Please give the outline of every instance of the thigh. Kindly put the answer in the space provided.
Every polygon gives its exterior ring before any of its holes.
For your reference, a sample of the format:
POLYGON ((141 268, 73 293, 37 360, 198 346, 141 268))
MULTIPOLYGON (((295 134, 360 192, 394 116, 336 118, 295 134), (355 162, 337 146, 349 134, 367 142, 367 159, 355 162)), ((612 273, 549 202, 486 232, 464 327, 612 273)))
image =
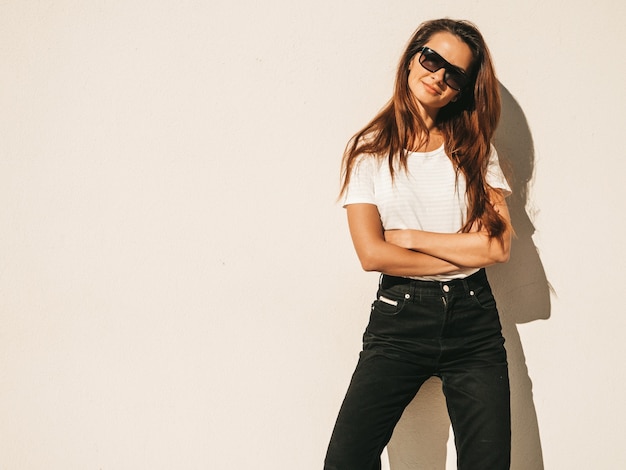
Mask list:
POLYGON ((391 437, 394 428, 405 408, 428 377, 421 374, 417 367, 411 363, 390 358, 376 352, 367 350, 362 352, 338 416, 329 446, 324 468, 328 470, 374 470, 380 468, 380 454, 391 437))
POLYGON ((456 369, 442 374, 443 388, 454 432, 459 470, 508 470, 510 463, 510 392, 507 365, 502 363, 476 368, 456 369))

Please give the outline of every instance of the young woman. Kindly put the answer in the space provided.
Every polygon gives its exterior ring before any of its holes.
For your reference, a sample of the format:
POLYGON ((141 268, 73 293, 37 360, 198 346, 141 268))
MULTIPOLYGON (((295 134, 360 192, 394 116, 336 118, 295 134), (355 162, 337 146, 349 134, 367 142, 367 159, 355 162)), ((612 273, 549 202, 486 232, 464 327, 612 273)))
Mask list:
POLYGON ((459 470, 497 470, 510 468, 510 415, 508 369, 499 316, 483 267, 508 260, 512 230, 505 198, 510 192, 491 142, 501 112, 498 84, 487 47, 477 28, 469 22, 443 19, 422 23, 412 37, 398 67, 393 97, 378 115, 349 142, 343 160, 343 193, 352 240, 363 269, 382 273, 363 341, 363 349, 335 425, 325 461, 325 470, 380 470, 380 456, 406 406, 429 377, 440 376, 454 433, 459 470))

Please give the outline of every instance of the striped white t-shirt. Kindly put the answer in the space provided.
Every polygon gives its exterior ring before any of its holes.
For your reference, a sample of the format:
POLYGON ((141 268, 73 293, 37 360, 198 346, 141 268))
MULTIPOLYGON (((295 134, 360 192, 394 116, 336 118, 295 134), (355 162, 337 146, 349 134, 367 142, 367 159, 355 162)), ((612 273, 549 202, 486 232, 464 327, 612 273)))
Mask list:
MULTIPOLYGON (((393 184, 387 159, 379 159, 370 155, 361 156, 353 169, 344 200, 344 207, 350 204, 361 203, 373 204, 377 206, 384 230, 399 229, 413 229, 443 233, 456 233, 461 229, 467 218, 466 183, 462 173, 458 177, 458 184, 453 163, 446 154, 443 146, 430 152, 409 152, 406 171, 397 164, 393 184)), ((506 197, 512 192, 500 167, 496 150, 493 145, 485 181, 492 187, 502 189, 506 197)), ((416 279, 447 280, 464 277, 478 271, 471 268, 444 275, 420 277, 416 279)))

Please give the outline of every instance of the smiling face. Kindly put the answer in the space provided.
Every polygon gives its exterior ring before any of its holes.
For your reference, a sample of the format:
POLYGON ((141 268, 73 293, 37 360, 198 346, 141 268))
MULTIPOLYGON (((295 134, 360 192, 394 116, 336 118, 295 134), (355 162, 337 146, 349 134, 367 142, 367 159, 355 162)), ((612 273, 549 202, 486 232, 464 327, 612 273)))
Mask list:
MULTIPOLYGON (((418 53, 411 60, 409 67, 408 85, 413 96, 426 113, 434 117, 439 110, 456 98, 459 92, 450 87, 444 80, 446 69, 442 68, 434 72, 430 72, 421 65, 419 60, 422 53, 418 53)), ((468 73, 473 60, 473 55, 468 45, 455 35, 447 32, 440 32, 432 35, 425 45, 437 53, 450 64, 468 73)))

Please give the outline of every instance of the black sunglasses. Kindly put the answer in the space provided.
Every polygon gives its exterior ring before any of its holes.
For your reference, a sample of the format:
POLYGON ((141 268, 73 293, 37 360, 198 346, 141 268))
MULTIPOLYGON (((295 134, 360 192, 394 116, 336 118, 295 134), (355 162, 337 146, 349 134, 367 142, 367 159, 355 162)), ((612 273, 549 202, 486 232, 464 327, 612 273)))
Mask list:
POLYGON ((436 52, 428 47, 425 46, 420 49, 421 54, 419 58, 419 62, 422 66, 422 67, 430 72, 436 72, 442 68, 445 68, 444 78, 444 82, 451 88, 457 91, 461 90, 469 83, 470 79, 466 73, 461 69, 453 65, 448 62, 436 52))

